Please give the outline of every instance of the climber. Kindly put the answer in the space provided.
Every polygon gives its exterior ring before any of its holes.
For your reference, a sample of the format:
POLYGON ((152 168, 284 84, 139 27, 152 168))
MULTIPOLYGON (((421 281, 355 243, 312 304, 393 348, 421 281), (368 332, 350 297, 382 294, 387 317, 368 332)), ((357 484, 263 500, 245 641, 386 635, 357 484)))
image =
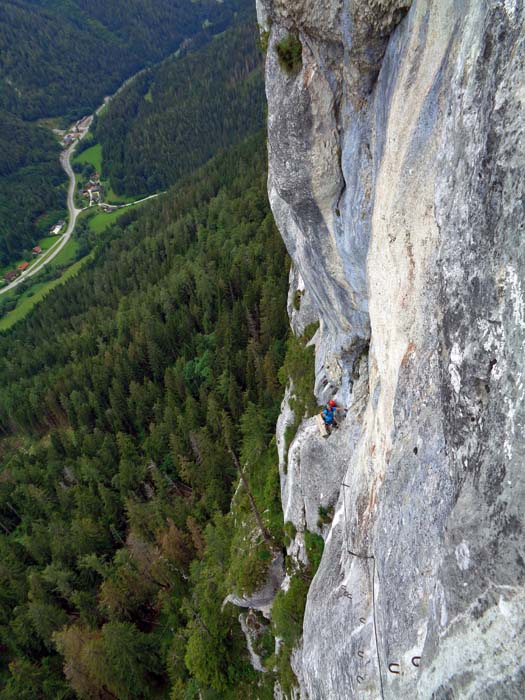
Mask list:
POLYGON ((320 414, 323 421, 326 432, 324 436, 327 437, 331 434, 332 430, 339 427, 338 423, 336 420, 336 415, 338 411, 346 412, 346 408, 337 406, 336 402, 334 400, 330 400, 326 406, 320 414))

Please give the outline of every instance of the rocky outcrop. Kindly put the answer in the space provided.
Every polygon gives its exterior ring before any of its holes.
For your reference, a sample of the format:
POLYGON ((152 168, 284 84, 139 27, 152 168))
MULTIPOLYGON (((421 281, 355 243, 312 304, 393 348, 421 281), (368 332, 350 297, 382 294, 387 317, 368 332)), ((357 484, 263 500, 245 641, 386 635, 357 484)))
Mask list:
POLYGON ((240 613, 239 618, 239 622, 246 639, 247 647, 253 669, 261 673, 267 673, 267 669, 263 666, 263 661, 259 655, 255 650, 255 645, 267 626, 261 624, 251 609, 248 613, 240 613))
POLYGON ((272 603, 277 593, 280 588, 285 576, 283 565, 283 555, 279 552, 274 558, 268 568, 263 586, 250 595, 244 596, 233 594, 229 594, 223 601, 222 608, 229 603, 241 608, 246 608, 259 611, 269 620, 272 603))
MULTIPOLYGON (((293 659, 302 697, 312 700, 417 698, 421 700, 523 698, 525 691, 525 565, 521 548, 524 521, 525 327, 525 119, 525 13, 521 2, 509 0, 258 0, 259 24, 270 33, 266 69, 269 141, 269 194, 273 212, 293 261, 292 286, 305 301, 306 321, 293 305, 290 309, 296 333, 317 316, 315 389, 320 402, 333 395, 353 408, 340 430, 324 442, 310 422, 304 421, 286 454, 282 448, 281 481, 285 517, 300 531, 317 528, 318 506, 335 505, 332 525, 321 530, 326 538, 323 560, 308 594, 302 642, 293 659), (292 32, 302 43, 302 67, 291 74, 280 67, 274 45, 292 32)), ((281 438, 290 411, 285 400, 280 428, 281 438)))

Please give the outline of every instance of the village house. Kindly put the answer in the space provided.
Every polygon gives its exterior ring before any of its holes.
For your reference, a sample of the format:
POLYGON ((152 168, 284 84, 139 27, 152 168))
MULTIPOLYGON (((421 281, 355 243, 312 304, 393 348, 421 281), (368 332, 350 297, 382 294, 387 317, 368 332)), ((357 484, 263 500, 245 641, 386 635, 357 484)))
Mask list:
POLYGON ((4 274, 4 279, 9 283, 13 281, 14 281, 14 279, 18 277, 18 271, 14 270, 13 270, 4 274))
POLYGON ((42 249, 41 247, 37 245, 32 250, 33 255, 38 255, 42 253, 42 249))
POLYGON ((29 263, 27 262, 22 262, 17 268, 20 272, 24 272, 29 267, 29 263))
POLYGON ((51 228, 50 233, 52 235, 58 235, 60 232, 64 224, 64 220, 60 220, 58 223, 51 228))

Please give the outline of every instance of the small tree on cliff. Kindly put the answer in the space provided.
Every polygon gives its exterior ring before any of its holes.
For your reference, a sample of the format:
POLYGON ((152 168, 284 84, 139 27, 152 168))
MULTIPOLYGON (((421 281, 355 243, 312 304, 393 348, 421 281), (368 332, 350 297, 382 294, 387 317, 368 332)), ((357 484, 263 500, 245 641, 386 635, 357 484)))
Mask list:
POLYGON ((302 66, 302 45, 298 36, 294 34, 289 34, 276 44, 275 48, 281 68, 287 73, 292 74, 298 73, 302 66))

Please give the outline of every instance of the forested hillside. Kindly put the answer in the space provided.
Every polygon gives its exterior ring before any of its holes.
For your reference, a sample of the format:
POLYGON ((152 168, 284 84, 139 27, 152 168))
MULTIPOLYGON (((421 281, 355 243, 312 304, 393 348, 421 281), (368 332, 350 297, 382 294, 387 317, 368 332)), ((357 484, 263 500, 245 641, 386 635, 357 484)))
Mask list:
POLYGON ((265 103, 261 52, 258 46, 258 34, 256 26, 250 22, 235 26, 203 47, 180 58, 171 58, 142 74, 124 89, 112 102, 98 123, 95 136, 103 148, 104 175, 109 176, 113 190, 121 194, 140 194, 163 189, 208 160, 217 149, 234 143, 248 133, 257 131, 263 124, 265 103))
POLYGON ((0 338, 0 578, 1 700, 115 699, 271 698, 276 663, 286 672, 293 628, 300 624, 310 571, 305 571, 296 589, 283 598, 273 631, 261 625, 260 653, 271 672, 257 675, 250 665, 236 608, 221 604, 228 592, 253 590, 283 540, 276 451, 273 430, 283 390, 277 374, 284 361, 306 378, 312 372, 311 357, 301 366, 301 350, 287 342, 286 301, 288 261, 266 201, 265 137, 261 134, 220 155, 157 203, 119 223, 99 245, 94 261, 66 286, 55 290, 29 318, 0 338), (236 489, 239 477, 235 454, 246 469, 246 478, 269 535, 262 536, 244 489, 236 489), (281 660, 274 658, 273 634, 286 637, 281 660))
MULTIPOLYGON (((65 216, 66 194, 59 186, 67 180, 59 165, 59 146, 52 134, 29 121, 42 117, 60 116, 65 124, 94 111, 101 103, 104 96, 115 91, 126 78, 148 63, 156 62, 180 47, 182 53, 191 46, 198 47, 226 29, 236 17, 253 16, 252 0, 146 0, 114 0, 110 3, 100 0, 83 3, 76 0, 7 0, 0 4, 0 268, 20 259, 24 251, 33 247, 49 226, 65 216)), ((231 105, 215 106, 228 123, 228 138, 221 129, 210 141, 204 141, 205 157, 192 160, 193 165, 203 163, 220 146, 232 143, 246 134, 238 125, 239 119, 262 110, 262 85, 255 97, 250 84, 231 93, 246 100, 245 108, 232 126, 231 105)), ((122 167, 130 167, 129 182, 149 182, 148 189, 157 182, 166 183, 156 170, 151 174, 148 170, 153 162, 151 151, 142 154, 143 142, 134 147, 126 144, 132 153, 125 164, 116 161, 115 180, 120 184, 123 178, 122 167)), ((198 105, 194 102, 184 114, 186 130, 193 113, 198 113, 198 105)), ((179 148, 175 155, 187 164, 179 148)), ((228 58, 235 67, 235 57, 228 58)), ((256 124, 252 131, 260 126, 260 118, 256 124)))
POLYGON ((5 0, 0 5, 0 108, 30 120, 42 117, 65 116, 70 120, 91 112, 100 104, 104 95, 112 93, 122 81, 147 63, 157 61, 176 49, 186 38, 202 31, 221 32, 229 23, 235 11, 249 5, 249 0, 226 0, 220 3, 215 0, 146 0, 91 0, 87 2, 75 0, 5 0))
POLYGON ((0 110, 0 267, 20 256, 24 250, 32 247, 48 226, 65 214, 66 200, 66 192, 65 187, 66 177, 59 163, 60 147, 54 136, 48 129, 24 122, 18 118, 0 110))

